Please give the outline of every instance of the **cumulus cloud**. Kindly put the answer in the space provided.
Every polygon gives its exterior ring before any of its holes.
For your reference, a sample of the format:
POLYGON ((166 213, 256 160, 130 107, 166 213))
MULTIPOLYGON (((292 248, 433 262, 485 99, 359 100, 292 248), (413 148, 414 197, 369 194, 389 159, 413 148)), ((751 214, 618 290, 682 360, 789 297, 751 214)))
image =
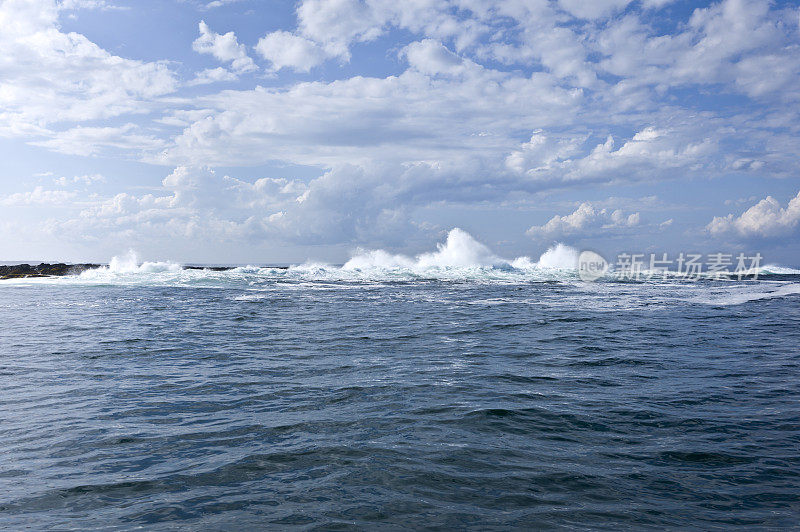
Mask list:
POLYGON ((594 19, 603 17, 608 15, 627 6, 633 0, 593 0, 590 2, 583 0, 558 0, 560 7, 574 16, 579 18, 588 19, 594 19))
POLYGON ((303 37, 284 31, 275 31, 261 38, 256 46, 256 51, 265 59, 271 62, 273 69, 277 71, 283 68, 289 68, 301 72, 308 72, 314 67, 322 63, 327 57, 326 52, 316 43, 303 37))
MULTIPOLYGON (((498 15, 496 7, 482 2, 464 2, 460 0, 397 2, 385 0, 302 0, 297 7, 298 33, 322 46, 329 56, 349 60, 351 45, 374 40, 395 27, 438 40, 452 42, 458 51, 474 45, 482 35, 490 34, 493 28, 489 22, 498 15)), ((499 5, 518 5, 517 1, 499 5)))
POLYGON ((273 224, 280 216, 281 210, 296 204, 308 187, 302 182, 280 178, 262 178, 250 182, 219 174, 210 168, 181 166, 176 168, 162 180, 161 188, 157 192, 143 194, 121 193, 92 201, 76 217, 61 224, 61 229, 95 232, 100 231, 108 236, 132 231, 159 239, 168 238, 186 238, 233 239, 240 243, 255 237, 275 237, 278 228, 273 224))
POLYGON ((0 204, 8 207, 17 206, 42 205, 56 205, 63 204, 75 198, 76 193, 63 190, 50 190, 46 189, 41 186, 37 186, 34 190, 25 192, 16 193, 4 196, 0 196, 0 204))
POLYGON ((211 30, 204 20, 198 24, 200 35, 193 43, 193 49, 199 53, 211 55, 221 62, 230 63, 233 70, 240 73, 252 71, 258 69, 253 61, 247 54, 245 45, 239 43, 235 33, 231 31, 224 34, 219 34, 211 30))
POLYGON ((717 151, 716 141, 711 138, 698 137, 704 131, 696 131, 689 125, 683 125, 680 131, 670 131, 647 127, 635 133, 618 148, 616 140, 610 134, 602 143, 591 145, 586 135, 550 136, 541 131, 535 131, 529 142, 524 143, 506 158, 506 165, 509 170, 549 183, 633 181, 661 177, 682 167, 687 172, 709 167, 717 151))
POLYGON ((134 124, 130 123, 117 127, 92 127, 78 126, 64 131, 51 133, 51 139, 40 141, 32 141, 32 145, 45 147, 60 153, 87 156, 96 155, 107 150, 113 150, 150 152, 155 151, 163 146, 163 142, 156 137, 139 132, 139 128, 134 124))
POLYGON ((557 168, 563 168, 570 162, 570 158, 578 155, 581 151, 582 144, 587 140, 585 136, 552 137, 545 134, 543 130, 535 130, 532 135, 530 141, 523 143, 507 157, 505 163, 508 169, 519 174, 527 173, 532 176, 543 172, 549 172, 557 168))
POLYGON ((640 212, 626 214, 621 210, 598 209, 589 202, 584 202, 571 214, 560 216, 556 215, 545 224, 540 226, 532 226, 525 233, 532 238, 555 239, 570 236, 585 236, 593 234, 608 234, 624 229, 632 228, 641 225, 640 212))
POLYGON ((204 9, 212 9, 239 2, 243 0, 214 0, 203 5, 204 9))
MULTIPOLYGON (((788 88, 800 73, 800 60, 797 53, 797 30, 785 22, 782 11, 770 9, 768 0, 726 0, 694 11, 683 31, 674 34, 660 35, 640 20, 630 16, 612 24, 600 33, 594 46, 604 57, 598 65, 611 74, 626 77, 626 84, 649 85, 662 90, 666 87, 689 86, 700 84, 725 83, 729 90, 757 97, 788 88)), ((796 99, 799 91, 791 90, 786 96, 796 99)))
POLYGON ((615 141, 610 135, 603 144, 598 144, 589 155, 577 161, 566 175, 566 179, 592 179, 599 175, 608 176, 613 173, 621 174, 630 172, 630 175, 646 175, 656 170, 673 169, 692 166, 708 158, 717 150, 714 141, 708 138, 694 139, 685 135, 675 134, 649 127, 634 134, 632 138, 615 150, 615 141))
MULTIPOLYGON (((170 63, 127 59, 105 51, 84 36, 59 29, 65 6, 89 5, 92 1, 7 0, 0 3, 0 123, 0 134, 52 151, 77 156, 117 156, 176 169, 150 194, 141 194, 131 179, 108 197, 80 196, 82 215, 61 221, 63 227, 90 235, 110 230, 170 235, 211 234, 312 243, 366 243, 405 239, 422 225, 418 211, 439 202, 496 207, 504 202, 531 201, 543 192, 697 177, 722 179, 731 174, 782 177, 792 171, 800 144, 797 133, 800 63, 797 11, 758 0, 722 0, 684 14, 683 10, 656 11, 672 0, 532 1, 478 1, 298 0, 295 24, 264 34, 253 50, 270 65, 268 77, 242 76, 258 68, 234 32, 219 34, 202 21, 192 48, 223 63, 188 76, 180 85, 170 63), (263 166, 288 168, 284 180, 263 178, 249 168, 263 166), (327 60, 324 78, 299 77, 288 71, 312 73, 327 60), (206 167, 236 167, 238 178, 221 175, 206 167), (709 92, 737 102, 732 107, 708 96, 709 92), (357 51, 370 55, 368 68, 357 51)), ((634 216, 644 207, 593 202, 530 230, 533 237, 579 236, 598 228, 615 234, 653 229, 634 216)), ((743 216, 715 219, 713 234, 789 233, 793 215, 768 197, 751 220, 743 216)), ((229 2, 193 2, 210 8, 229 2)), ((83 183, 58 182, 77 191, 83 183)))
POLYGON ((464 74, 468 70, 479 70, 479 67, 470 61, 466 61, 446 48, 443 44, 433 39, 425 39, 425 40, 409 44, 403 51, 403 55, 407 58, 410 66, 416 70, 425 74, 434 76, 439 74, 454 75, 464 74))
POLYGON ((229 91, 197 101, 210 111, 184 129, 157 161, 169 164, 261 164, 276 159, 294 163, 329 166, 339 163, 356 163, 369 160, 415 161, 457 159, 482 153, 497 159, 519 143, 512 133, 522 123, 548 127, 569 119, 581 97, 580 93, 559 87, 547 76, 536 75, 522 78, 477 66, 467 79, 447 78, 433 85, 429 77, 413 69, 399 75, 386 78, 357 77, 325 83, 317 82, 298 83, 285 89, 259 88, 247 91, 229 91), (487 99, 487 86, 491 88, 491 99, 487 99))
POLYGON ((86 174, 82 175, 78 175, 71 177, 62 176, 53 180, 53 183, 65 187, 78 184, 89 186, 95 183, 105 183, 106 181, 105 177, 100 174, 86 174))
POLYGON ((204 85, 221 82, 230 82, 238 80, 238 75, 222 67, 216 67, 218 68, 206 69, 197 73, 194 79, 191 80, 186 84, 190 86, 204 85))
POLYGON ((800 193, 789 201, 786 207, 782 207, 779 201, 772 197, 768 196, 749 208, 737 217, 732 214, 722 217, 716 217, 706 226, 706 230, 711 234, 716 236, 730 234, 746 237, 772 237, 785 236, 794 233, 800 223, 800 193))
POLYGON ((349 59, 349 44, 354 41, 366 41, 376 38, 381 32, 385 20, 368 3, 361 0, 303 0, 296 9, 301 33, 307 37, 323 45, 329 54, 349 59))
POLYGON ((60 7, 62 9, 68 10, 87 9, 112 10, 123 10, 128 9, 127 7, 115 5, 113 3, 106 0, 61 0, 60 7))
MULTIPOLYGON (((419 225, 412 222, 405 204, 417 195, 426 197, 425 201, 436 200, 428 193, 430 168, 424 165, 413 167, 378 165, 367 167, 340 165, 307 182, 293 179, 267 177, 246 181, 222 174, 206 167, 179 166, 164 178, 158 190, 142 194, 121 193, 108 197, 83 197, 84 208, 75 216, 55 225, 59 232, 123 237, 127 234, 148 235, 157 240, 195 238, 224 239, 241 243, 256 240, 300 244, 404 244, 409 235, 419 231, 419 225), (386 186, 386 179, 392 179, 402 186, 386 186)), ((438 181, 460 179, 460 169, 441 169, 433 169, 438 181)))
POLYGON ((0 136, 48 136, 50 124, 67 121, 82 122, 141 112, 157 97, 173 92, 177 86, 175 76, 164 62, 148 62, 126 59, 110 54, 80 34, 63 32, 58 29, 58 17, 63 5, 51 0, 6 0, 0 4, 0 49, 4 50, 0 57, 0 136))

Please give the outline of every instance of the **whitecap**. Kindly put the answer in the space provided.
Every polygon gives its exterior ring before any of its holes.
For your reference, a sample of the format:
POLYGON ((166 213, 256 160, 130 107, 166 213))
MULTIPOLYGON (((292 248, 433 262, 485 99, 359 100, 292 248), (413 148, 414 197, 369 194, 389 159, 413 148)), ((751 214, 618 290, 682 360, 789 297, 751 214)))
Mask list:
MULTIPOLYGON (((738 305, 754 301, 781 298, 789 296, 800 295, 800 283, 790 283, 781 286, 773 290, 763 290, 763 285, 755 285, 759 289, 753 290, 731 292, 710 297, 701 297, 695 298, 691 301, 716 306, 727 306, 738 305)), ((740 286, 748 286, 746 285, 737 285, 740 286)))

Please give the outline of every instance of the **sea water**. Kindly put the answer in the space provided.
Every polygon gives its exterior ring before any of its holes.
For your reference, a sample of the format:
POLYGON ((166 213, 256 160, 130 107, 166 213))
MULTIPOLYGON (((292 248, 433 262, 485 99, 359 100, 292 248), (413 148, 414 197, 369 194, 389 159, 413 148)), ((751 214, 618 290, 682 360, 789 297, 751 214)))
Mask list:
POLYGON ((171 262, 143 263, 127 256, 76 277, 0 281, 0 528, 67 529, 268 529, 327 530, 599 528, 797 527, 800 511, 800 271, 767 267, 758 280, 668 279, 624 283, 610 278, 583 283, 574 271, 575 251, 562 245, 539 259, 503 260, 465 234, 456 233, 434 252, 413 257, 363 250, 342 267, 314 263, 285 269, 243 267, 221 272, 186 270, 171 262))

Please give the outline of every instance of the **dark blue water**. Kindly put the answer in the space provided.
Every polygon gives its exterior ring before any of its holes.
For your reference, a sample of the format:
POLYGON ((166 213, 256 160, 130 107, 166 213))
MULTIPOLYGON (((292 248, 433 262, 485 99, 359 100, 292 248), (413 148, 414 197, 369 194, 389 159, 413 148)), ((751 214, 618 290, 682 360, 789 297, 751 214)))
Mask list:
POLYGON ((121 529, 143 528, 350 530, 399 529, 664 528, 795 527, 800 521, 800 297, 792 280, 769 283, 584 283, 569 281, 488 283, 426 280, 408 282, 304 281, 243 276, 222 282, 222 273, 210 280, 126 283, 9 283, 0 285, 0 457, 0 528, 121 529))

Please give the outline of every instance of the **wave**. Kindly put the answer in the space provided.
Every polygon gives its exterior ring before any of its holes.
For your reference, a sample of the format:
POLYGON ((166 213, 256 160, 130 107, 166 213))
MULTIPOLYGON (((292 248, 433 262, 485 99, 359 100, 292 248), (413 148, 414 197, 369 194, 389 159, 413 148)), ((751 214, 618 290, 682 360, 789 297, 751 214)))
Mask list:
POLYGON ((369 250, 357 249, 343 266, 317 262, 308 262, 283 268, 248 265, 226 269, 218 268, 203 269, 183 267, 180 263, 169 261, 141 261, 135 251, 113 257, 106 266, 86 271, 77 276, 25 279, 25 283, 75 283, 98 284, 222 286, 247 284, 254 285, 276 281, 299 282, 384 282, 431 280, 514 283, 534 281, 577 279, 577 250, 561 243, 553 245, 536 260, 526 256, 509 259, 501 257, 462 229, 454 228, 447 235, 445 241, 438 244, 435 250, 414 256, 393 253, 380 249, 369 250))
POLYGON ((771 274, 776 275, 800 275, 800 270, 796 269, 772 264, 773 265, 766 265, 759 268, 758 273, 767 275, 771 274))
POLYGON ((576 249, 561 243, 557 244, 549 248, 540 258, 535 267, 541 268, 552 269, 577 270, 578 266, 579 253, 576 249))
POLYGON ((499 257, 486 246, 475 239, 467 232, 459 228, 454 228, 448 234, 445 242, 437 244, 437 250, 433 252, 423 253, 414 257, 398 254, 392 254, 383 250, 366 250, 360 249, 341 267, 347 271, 390 270, 404 269, 419 273, 429 273, 436 270, 451 269, 474 269, 525 270, 546 268, 548 269, 577 270, 578 256, 577 250, 563 244, 559 243, 548 249, 536 263, 526 256, 520 257, 510 260, 499 257))
MULTIPOLYGON (((719 295, 708 298, 694 298, 694 302, 716 306, 728 306, 739 305, 753 301, 781 298, 791 296, 800 295, 800 283, 789 283, 781 286, 773 290, 760 290, 719 295)), ((763 288, 760 284, 756 286, 763 288)))
POLYGON ((137 253, 133 250, 129 250, 127 254, 120 256, 114 256, 109 262, 108 266, 103 266, 99 268, 85 271, 79 275, 84 278, 89 278, 111 274, 119 275, 124 274, 155 273, 161 273, 168 272, 173 273, 182 271, 183 268, 181 264, 169 261, 161 262, 139 262, 137 253))
MULTIPOLYGON (((95 284, 168 285, 208 287, 246 286, 257 287, 276 282, 300 284, 334 282, 354 283, 409 282, 432 280, 514 284, 532 282, 561 281, 578 281, 578 250, 562 243, 557 243, 549 248, 536 260, 523 256, 510 259, 500 256, 462 229, 453 228, 434 250, 413 256, 393 253, 380 249, 357 249, 345 264, 340 266, 317 262, 308 262, 286 268, 276 268, 250 265, 223 269, 209 269, 185 268, 179 263, 169 261, 141 262, 133 249, 124 255, 113 257, 106 266, 86 271, 79 275, 58 278, 24 279, 19 282, 55 283, 64 282, 95 284)), ((800 271, 770 265, 762 268, 764 272, 776 274, 794 274, 800 271)), ((608 280, 614 280, 611 272, 608 280)))

